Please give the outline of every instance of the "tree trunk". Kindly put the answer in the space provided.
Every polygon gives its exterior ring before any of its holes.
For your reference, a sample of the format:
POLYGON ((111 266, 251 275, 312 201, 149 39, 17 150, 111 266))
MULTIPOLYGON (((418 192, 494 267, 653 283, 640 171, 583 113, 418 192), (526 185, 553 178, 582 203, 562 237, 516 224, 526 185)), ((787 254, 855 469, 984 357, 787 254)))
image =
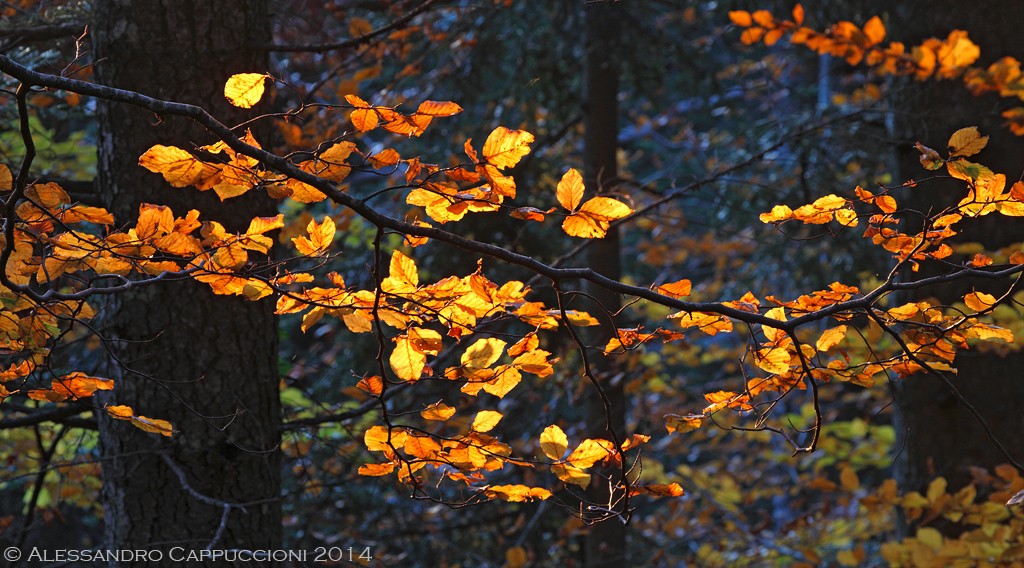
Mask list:
MULTIPOLYGON (((105 334, 116 339, 116 389, 108 403, 130 405, 137 414, 170 420, 178 432, 170 439, 143 432, 122 421, 100 420, 107 548, 263 549, 280 547, 282 535, 280 513, 280 419, 277 366, 277 334, 273 302, 214 296, 205 284, 177 281, 128 292, 106 308, 105 334)), ((252 48, 269 42, 269 17, 265 0, 98 0, 91 29, 96 60, 96 77, 100 83, 157 97, 200 105, 230 125, 251 115, 229 106, 223 95, 223 83, 233 73, 265 71, 266 53, 252 48)), ((212 192, 172 188, 159 177, 138 166, 138 157, 153 144, 175 145, 188 149, 213 142, 208 133, 182 118, 161 117, 123 104, 99 103, 99 177, 102 201, 120 223, 131 224, 143 202, 168 205, 181 218, 192 208, 201 211, 200 220, 217 220, 230 231, 244 231, 252 216, 276 214, 275 205, 267 197, 253 194, 221 203, 212 192)))
MULTIPOLYGON (((1008 460, 964 405, 941 379, 933 376, 918 375, 897 383, 898 429, 905 437, 896 471, 905 491, 922 489, 934 476, 945 476, 952 490, 971 481, 969 466, 991 467, 1008 460)), ((992 95, 973 97, 960 80, 930 81, 910 86, 897 103, 900 179, 922 178, 927 174, 918 161, 918 153, 911 148, 916 139, 944 154, 947 138, 960 127, 975 126, 991 138, 987 148, 971 159, 1007 176, 1010 185, 1022 174, 1024 145, 1003 126, 999 110, 1012 106, 992 95)), ((953 29, 966 29, 971 39, 980 45, 983 66, 1007 55, 1024 58, 1019 41, 1019 25, 1024 22, 1024 4, 980 0, 965 11, 963 3, 952 0, 931 1, 926 11, 890 3, 879 10, 891 10, 887 24, 892 36, 912 46, 931 36, 944 37, 953 29)), ((1020 352, 1007 356, 971 351, 956 357, 957 375, 950 377, 963 396, 980 411, 996 436, 1020 460, 1024 460, 1020 444, 1014 442, 1024 430, 1024 386, 1018 371, 1024 364, 1024 355, 1020 352)), ((981 242, 989 251, 1020 241, 1024 228, 1021 222, 995 213, 961 236, 960 242, 981 242)), ((959 202, 965 191, 963 182, 930 181, 910 191, 913 199, 908 205, 923 212, 959 202)), ((954 303, 974 288, 991 293, 1006 290, 1010 283, 977 281, 921 291, 917 298, 936 297, 943 303, 954 303)), ((934 266, 921 268, 935 272, 942 269, 934 266)))
MULTIPOLYGON (((602 193, 614 191, 617 180, 618 120, 618 66, 615 56, 621 11, 614 4, 606 2, 587 3, 585 10, 586 51, 585 56, 585 99, 584 179, 587 190, 602 193)), ((612 429, 620 438, 625 432, 625 405, 624 382, 612 359, 604 357, 599 350, 592 350, 592 369, 604 392, 604 400, 595 394, 587 401, 586 422, 593 436, 610 439, 612 429)), ((584 563, 588 568, 603 566, 622 566, 626 559, 626 529, 620 518, 613 518, 591 527, 585 539, 584 563)), ((588 341, 602 348, 615 334, 615 324, 609 318, 621 308, 620 295, 595 286, 587 286, 586 291, 597 305, 591 313, 601 321, 600 330, 588 335, 588 341)), ((617 281, 621 276, 619 230, 613 227, 604 238, 591 244, 587 255, 588 267, 617 281)), ((621 491, 611 494, 611 485, 620 480, 621 472, 617 467, 595 468, 587 498, 593 503, 612 504, 622 497, 621 491)), ((621 501, 615 510, 621 510, 621 501)))

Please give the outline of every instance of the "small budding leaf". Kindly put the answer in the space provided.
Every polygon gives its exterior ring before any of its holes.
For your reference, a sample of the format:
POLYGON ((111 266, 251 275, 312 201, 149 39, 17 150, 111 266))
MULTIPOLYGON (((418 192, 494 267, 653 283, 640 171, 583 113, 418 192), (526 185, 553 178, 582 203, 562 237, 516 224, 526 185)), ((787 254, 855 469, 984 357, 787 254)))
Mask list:
POLYGON ((224 95, 231 104, 238 107, 248 109, 255 105, 261 98, 264 92, 264 81, 267 77, 263 74, 251 73, 233 74, 227 81, 224 88, 224 95))

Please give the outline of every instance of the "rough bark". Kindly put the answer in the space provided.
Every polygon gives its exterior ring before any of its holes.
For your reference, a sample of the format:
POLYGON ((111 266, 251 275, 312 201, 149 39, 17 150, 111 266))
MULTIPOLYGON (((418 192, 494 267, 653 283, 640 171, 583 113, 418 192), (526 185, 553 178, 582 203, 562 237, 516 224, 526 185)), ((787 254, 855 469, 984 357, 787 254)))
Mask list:
MULTIPOLYGON (((586 4, 585 12, 586 51, 585 55, 584 164, 584 179, 587 190, 602 193, 614 191, 617 182, 618 112, 617 104, 619 71, 615 55, 621 13, 617 6, 604 2, 586 4)), ((587 403, 586 421, 593 436, 609 439, 611 430, 621 437, 625 429, 625 407, 624 382, 611 359, 593 351, 592 369, 604 392, 604 400, 593 395, 587 403)), ((585 539, 584 563, 586 567, 621 566, 626 558, 626 528, 617 517, 591 527, 585 539)), ((612 228, 606 236, 588 247, 587 265, 602 275, 617 280, 621 278, 620 241, 618 228, 612 228)), ((586 291, 597 305, 591 313, 601 321, 601 328, 587 337, 591 344, 603 347, 615 333, 615 324, 609 318, 621 308, 621 297, 616 293, 597 286, 587 286, 586 291)), ((592 502, 608 504, 621 497, 621 492, 610 496, 608 479, 619 480, 620 474, 617 468, 595 469, 587 496, 592 502)))
MULTIPOLYGON (((1007 461, 1005 456, 944 382, 932 376, 916 376, 897 384, 898 428, 904 438, 896 471, 905 491, 922 489, 935 476, 945 476, 953 489, 970 482, 970 466, 990 467, 1007 461)), ((1003 126, 999 111, 1013 105, 994 96, 973 97, 959 80, 915 84, 907 88, 897 103, 897 129, 901 180, 926 176, 911 145, 917 140, 944 153, 948 136, 961 127, 976 126, 991 138, 987 148, 973 159, 1007 175, 1010 184, 1024 172, 1024 143, 1003 126)), ((1019 29, 1024 20, 1024 4, 979 0, 966 10, 961 2, 943 0, 930 3, 926 11, 914 6, 877 5, 883 14, 888 10, 890 35, 911 45, 931 36, 944 37, 952 29, 965 29, 981 48, 982 58, 977 64, 985 66, 1003 56, 1024 57, 1019 41, 1019 29)), ((959 373, 951 379, 959 390, 983 415, 997 437, 1005 443, 1018 461, 1024 459, 1019 443, 1015 443, 1024 428, 1024 384, 1018 371, 1024 364, 1024 354, 1003 355, 967 351, 954 361, 959 373)), ((1023 223, 1000 215, 991 215, 964 235, 961 241, 982 242, 990 251, 1020 240, 1024 232, 1023 223)), ((929 182, 913 191, 911 207, 923 211, 957 203, 963 196, 963 182, 929 182)), ((946 304, 958 301, 970 290, 1005 291, 1010 282, 967 282, 960 286, 923 290, 918 298, 935 297, 946 304)), ((933 265, 922 270, 941 271, 933 265)))
MULTIPOLYGON (((101 439, 107 548, 127 549, 183 547, 187 549, 266 549, 280 546, 280 420, 277 373, 277 332, 272 303, 216 296, 199 283, 182 281, 147 287, 118 297, 106 310, 105 334, 117 339, 116 389, 108 403, 130 405, 138 414, 170 420, 179 432, 169 439, 140 431, 124 421, 101 420, 101 439), (220 502, 245 506, 229 508, 226 518, 220 502)), ((232 73, 265 71, 266 54, 249 48, 269 41, 269 19, 265 0, 98 0, 91 27, 98 82, 165 99, 202 105, 229 125, 251 115, 230 106, 223 97, 223 83, 232 73)), ((132 223, 142 202, 169 205, 178 217, 195 208, 201 212, 200 220, 217 220, 230 231, 244 230, 252 216, 275 214, 275 205, 265 197, 247 196, 221 203, 212 192, 172 188, 159 177, 138 166, 138 157, 154 143, 190 148, 214 142, 208 133, 183 119, 157 116, 126 105, 99 103, 99 197, 120 223, 132 223)))

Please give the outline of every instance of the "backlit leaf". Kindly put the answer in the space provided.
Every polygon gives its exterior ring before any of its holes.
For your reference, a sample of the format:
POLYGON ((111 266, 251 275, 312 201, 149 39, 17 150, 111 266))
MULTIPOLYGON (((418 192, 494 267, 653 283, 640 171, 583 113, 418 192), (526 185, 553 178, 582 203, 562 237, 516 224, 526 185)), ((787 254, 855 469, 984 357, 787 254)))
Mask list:
POLYGON ((566 461, 579 468, 584 469, 591 467, 598 461, 600 461, 612 455, 616 455, 615 450, 615 446, 610 441, 601 439, 585 439, 570 455, 566 461))
POLYGON ((482 369, 490 367, 502 354, 506 344, 505 341, 495 338, 481 338, 468 347, 461 357, 461 364, 465 367, 472 369, 482 369))
POLYGON ((445 421, 447 420, 456 413, 456 409, 443 403, 439 402, 431 405, 419 413, 425 420, 439 421, 445 421))
POLYGON ((988 144, 989 136, 981 136, 976 126, 971 126, 956 131, 950 138, 948 142, 948 146, 951 158, 959 156, 967 157, 978 153, 988 144))
POLYGON ((534 141, 534 136, 526 131, 514 130, 499 126, 491 132, 485 142, 482 152, 483 158, 489 163, 499 169, 505 169, 515 166, 521 158, 530 152, 529 144, 534 141))
POLYGON ((421 102, 416 112, 418 114, 441 117, 451 116, 459 113, 463 111, 462 107, 453 102, 447 101, 428 101, 421 102))
POLYGON ((682 298, 690 295, 692 286, 691 281, 687 279, 683 279, 678 281, 657 286, 656 291, 660 294, 666 295, 675 298, 682 298))
POLYGON ((562 177, 557 186, 556 193, 556 198, 563 208, 573 213, 581 202, 584 194, 584 185, 582 175, 575 169, 570 168, 562 177))
POLYGON ((815 345, 816 349, 823 352, 827 351, 845 338, 847 331, 847 325, 841 325, 834 328, 829 329, 822 333, 815 345))
POLYGON ((968 308, 977 312, 985 311, 991 308, 997 303, 997 299, 993 296, 985 293, 976 291, 966 294, 964 297, 964 301, 968 308))
POLYGON ((224 88, 224 94, 228 101, 233 105, 242 108, 250 108, 256 104, 261 98, 264 92, 264 82, 267 77, 263 74, 251 73, 233 74, 227 81, 224 88))
POLYGON ((481 410, 475 417, 471 426, 471 430, 478 432, 487 432, 493 429, 501 420, 503 416, 500 412, 488 410, 481 410))
POLYGON ((542 433, 540 437, 540 446, 543 453, 549 458, 556 461, 561 460, 568 447, 568 441, 567 437, 562 429, 556 425, 549 425, 542 433))

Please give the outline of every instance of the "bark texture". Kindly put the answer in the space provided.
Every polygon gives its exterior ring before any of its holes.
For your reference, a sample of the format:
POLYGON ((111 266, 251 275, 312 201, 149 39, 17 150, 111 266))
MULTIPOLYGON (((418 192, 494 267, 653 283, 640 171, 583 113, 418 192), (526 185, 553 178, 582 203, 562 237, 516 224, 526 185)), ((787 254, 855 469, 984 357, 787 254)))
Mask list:
MULTIPOLYGON (((101 438, 107 547, 121 549, 183 547, 187 549, 220 548, 262 549, 278 547, 281 541, 278 374, 276 322, 271 302, 216 296, 205 285, 182 281, 144 288, 118 297, 106 310, 105 334, 116 339, 116 388, 109 403, 130 405, 138 414, 170 420, 180 432, 170 439, 142 432, 126 422, 101 420, 101 438), (225 512, 220 502, 241 505, 225 512)), ((269 19, 265 0, 101 0, 96 3, 91 30, 98 82, 160 98, 201 105, 229 125, 254 114, 231 107, 223 97, 223 83, 232 73, 265 71, 266 53, 251 48, 269 41, 269 19)), ((120 223, 132 223, 142 202, 169 205, 177 217, 197 208, 201 220, 217 220, 230 231, 244 230, 253 216, 276 214, 274 203, 255 194, 221 203, 212 191, 170 187, 161 177, 138 166, 138 157, 154 144, 176 145, 188 149, 214 142, 210 134, 183 119, 159 116, 124 105, 99 104, 99 178, 102 201, 120 223)))
MULTIPOLYGON (((584 182, 589 192, 607 193, 616 189, 617 177, 619 67, 616 57, 621 12, 618 6, 604 1, 585 5, 585 32, 586 36, 584 117, 585 125, 584 152, 584 182)), ((600 399, 595 392, 586 403, 586 420, 591 436, 610 439, 610 428, 621 438, 625 430, 625 407, 624 382, 613 360, 600 354, 598 350, 591 350, 592 369, 604 392, 605 400, 600 399)), ((626 528, 617 517, 592 526, 585 539, 584 562, 586 567, 622 566, 626 559, 626 528)), ((617 293, 595 286, 587 286, 585 290, 595 303, 589 312, 601 321, 600 329, 587 337, 589 343, 602 348, 615 334, 615 326, 611 318, 621 308, 621 298, 617 293)), ((621 248, 618 228, 612 228, 606 236, 590 245, 587 255, 588 267, 616 281, 621 278, 621 248)), ((595 503, 608 504, 622 498, 621 491, 611 494, 609 480, 614 484, 622 477, 618 468, 595 468, 587 498, 595 503)))

